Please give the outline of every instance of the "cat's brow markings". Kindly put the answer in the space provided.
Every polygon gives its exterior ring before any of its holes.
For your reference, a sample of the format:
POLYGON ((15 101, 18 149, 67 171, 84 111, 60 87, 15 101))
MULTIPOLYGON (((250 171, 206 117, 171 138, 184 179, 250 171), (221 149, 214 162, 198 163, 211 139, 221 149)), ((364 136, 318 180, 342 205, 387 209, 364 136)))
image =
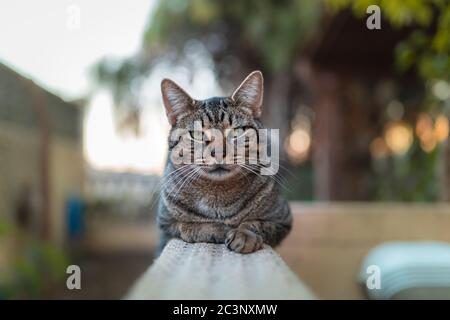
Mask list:
POLYGON ((206 110, 206 115, 209 121, 209 123, 212 123, 213 121, 213 117, 214 119, 213 115, 212 115, 210 110, 206 110))

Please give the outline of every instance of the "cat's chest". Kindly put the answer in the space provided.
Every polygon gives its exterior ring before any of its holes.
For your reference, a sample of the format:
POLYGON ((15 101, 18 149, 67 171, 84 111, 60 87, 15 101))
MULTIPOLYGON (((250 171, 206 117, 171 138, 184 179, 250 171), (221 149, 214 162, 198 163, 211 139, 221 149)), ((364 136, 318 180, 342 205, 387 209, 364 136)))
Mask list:
POLYGON ((208 197, 203 197, 199 199, 195 203, 197 211, 203 215, 213 217, 229 217, 238 213, 240 206, 239 202, 228 203, 217 198, 213 199, 208 197))

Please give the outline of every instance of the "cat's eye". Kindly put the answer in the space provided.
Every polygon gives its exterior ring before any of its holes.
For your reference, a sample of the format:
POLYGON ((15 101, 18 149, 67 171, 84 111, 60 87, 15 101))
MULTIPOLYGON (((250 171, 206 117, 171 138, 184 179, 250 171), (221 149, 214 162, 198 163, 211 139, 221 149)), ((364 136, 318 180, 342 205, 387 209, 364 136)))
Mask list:
POLYGON ((242 137, 250 131, 248 130, 252 130, 254 128, 247 126, 243 127, 240 127, 232 129, 231 130, 231 136, 234 140, 238 139, 242 137))
POLYGON ((198 131, 190 130, 189 133, 189 138, 194 141, 203 143, 204 141, 204 132, 202 131, 198 131))

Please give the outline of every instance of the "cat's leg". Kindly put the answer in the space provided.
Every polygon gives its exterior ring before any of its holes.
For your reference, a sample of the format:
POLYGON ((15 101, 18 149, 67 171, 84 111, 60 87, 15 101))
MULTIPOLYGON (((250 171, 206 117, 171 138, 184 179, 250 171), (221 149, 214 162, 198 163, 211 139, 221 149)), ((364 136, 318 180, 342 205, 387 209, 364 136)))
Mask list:
POLYGON ((258 234, 244 227, 239 227, 229 231, 225 240, 225 245, 231 250, 240 253, 249 253, 254 252, 262 248, 264 242, 262 237, 258 234))
POLYGON ((277 246, 288 234, 291 229, 292 224, 292 220, 280 222, 281 221, 247 221, 241 224, 241 227, 248 229, 262 236, 264 243, 265 243, 271 246, 277 246))
POLYGON ((262 248, 264 243, 265 243, 271 246, 276 246, 286 237, 290 230, 292 221, 291 219, 282 222, 276 221, 246 221, 240 224, 239 227, 228 232, 225 243, 230 250, 241 253, 249 253, 254 252, 262 248))
POLYGON ((178 223, 177 229, 179 230, 179 237, 183 240, 187 242, 197 242, 220 243, 224 243, 227 234, 230 229, 230 227, 224 224, 219 223, 201 222, 191 222, 187 223, 183 222, 184 223, 178 223))

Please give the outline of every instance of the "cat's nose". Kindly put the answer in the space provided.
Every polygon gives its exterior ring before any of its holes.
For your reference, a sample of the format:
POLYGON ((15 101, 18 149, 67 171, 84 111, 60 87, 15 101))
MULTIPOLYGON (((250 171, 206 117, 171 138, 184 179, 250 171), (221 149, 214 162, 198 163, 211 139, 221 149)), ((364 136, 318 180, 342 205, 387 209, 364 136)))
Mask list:
POLYGON ((219 160, 224 158, 226 154, 225 149, 226 151, 226 141, 221 139, 218 139, 211 142, 212 145, 211 156, 219 159, 219 160))
POLYGON ((211 156, 216 158, 220 158, 219 159, 223 157, 224 155, 224 154, 223 150, 217 149, 213 149, 211 152, 211 156))
POLYGON ((220 152, 216 152, 214 149, 211 153, 211 154, 214 159, 214 161, 215 165, 219 165, 219 166, 223 164, 224 162, 224 157, 223 152, 219 151, 220 152))

